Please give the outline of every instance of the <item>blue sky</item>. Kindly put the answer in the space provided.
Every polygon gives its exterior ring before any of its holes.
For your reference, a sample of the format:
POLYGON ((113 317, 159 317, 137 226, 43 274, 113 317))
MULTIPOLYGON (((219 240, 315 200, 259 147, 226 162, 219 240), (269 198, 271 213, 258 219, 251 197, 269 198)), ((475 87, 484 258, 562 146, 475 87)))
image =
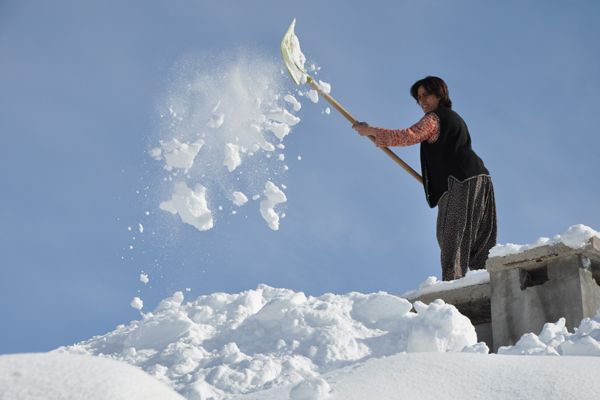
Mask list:
MULTIPOLYGON (((407 127, 422 115, 407 90, 414 81, 432 73, 446 79, 456 109, 468 123, 475 148, 490 170, 495 184, 499 222, 499 242, 530 243, 539 237, 563 233, 570 225, 582 223, 600 230, 596 111, 600 89, 599 3, 592 1, 516 1, 494 2, 469 1, 309 2, 256 1, 53 1, 4 0, 0 5, 0 183, 0 353, 44 351, 101 334, 140 315, 127 304, 138 294, 150 309, 174 291, 191 288, 190 297, 217 291, 236 292, 253 288, 261 283, 303 291, 308 294, 385 291, 398 294, 413 288, 430 275, 440 276, 435 227, 436 210, 429 209, 419 184, 363 138, 358 137, 339 114, 322 115, 323 104, 303 105, 302 122, 285 141, 289 159, 287 216, 279 232, 270 231, 257 214, 245 219, 223 219, 212 231, 202 232, 171 222, 157 211, 158 198, 144 189, 154 179, 158 169, 146 152, 157 132, 157 107, 175 76, 174 67, 185 57, 206 59, 241 50, 278 59, 280 39, 294 16, 304 53, 322 68, 320 77, 332 84, 334 96, 360 119, 377 126, 407 127), (132 238, 126 227, 141 223, 158 234, 139 239, 134 252, 126 250, 132 238), (144 287, 138 280, 140 269, 151 273, 151 287, 144 287)), ((418 170, 418 147, 398 149, 398 154, 418 170)))

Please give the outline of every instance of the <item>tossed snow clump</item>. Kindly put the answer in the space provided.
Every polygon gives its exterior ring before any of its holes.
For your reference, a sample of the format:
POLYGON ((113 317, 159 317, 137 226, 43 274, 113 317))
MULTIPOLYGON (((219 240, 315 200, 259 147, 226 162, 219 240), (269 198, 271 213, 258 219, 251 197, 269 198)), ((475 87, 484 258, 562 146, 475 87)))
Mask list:
POLYGON ((178 214, 183 222, 191 225, 201 231, 207 230, 213 228, 213 223, 212 212, 209 210, 206 198, 206 190, 204 186, 197 184, 194 190, 190 189, 185 182, 177 182, 175 186, 170 200, 162 202, 159 207, 163 210, 174 214, 178 214))
POLYGON ((282 190, 270 181, 266 181, 264 193, 265 198, 260 202, 260 212, 263 218, 268 224, 269 228, 273 230, 278 230, 280 217, 274 208, 279 204, 287 201, 287 198, 282 190))

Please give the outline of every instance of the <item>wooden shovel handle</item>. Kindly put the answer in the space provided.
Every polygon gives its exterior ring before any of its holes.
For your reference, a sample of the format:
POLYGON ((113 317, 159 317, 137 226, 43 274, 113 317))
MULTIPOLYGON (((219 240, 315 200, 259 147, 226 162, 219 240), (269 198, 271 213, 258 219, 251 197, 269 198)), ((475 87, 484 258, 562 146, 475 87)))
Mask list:
MULTIPOLYGON (((360 122, 355 118, 340 104, 330 95, 324 92, 314 80, 311 78, 307 80, 311 87, 315 90, 324 98, 353 125, 360 122)), ((399 157, 391 150, 387 147, 381 148, 387 155, 404 169, 422 184, 423 182, 422 177, 411 167, 399 157)), ((371 137, 368 138, 373 142, 375 142, 375 139, 371 137)))

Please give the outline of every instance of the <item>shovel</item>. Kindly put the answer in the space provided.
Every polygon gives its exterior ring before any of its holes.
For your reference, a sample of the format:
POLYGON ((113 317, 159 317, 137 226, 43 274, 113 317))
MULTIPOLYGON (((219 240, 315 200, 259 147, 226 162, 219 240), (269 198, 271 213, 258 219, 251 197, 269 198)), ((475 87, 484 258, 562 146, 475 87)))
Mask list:
MULTIPOLYGON (((295 24, 294 18, 281 42, 281 52, 284 63, 292 79, 296 85, 307 83, 324 98, 353 125, 360 122, 355 118, 340 104, 329 94, 324 91, 306 71, 304 67, 305 58, 300 49, 299 41, 294 32, 295 24)), ((422 177, 412 168, 392 151, 387 146, 381 148, 387 155, 421 183, 423 183, 422 177)), ((374 143, 375 138, 369 137, 374 143)))

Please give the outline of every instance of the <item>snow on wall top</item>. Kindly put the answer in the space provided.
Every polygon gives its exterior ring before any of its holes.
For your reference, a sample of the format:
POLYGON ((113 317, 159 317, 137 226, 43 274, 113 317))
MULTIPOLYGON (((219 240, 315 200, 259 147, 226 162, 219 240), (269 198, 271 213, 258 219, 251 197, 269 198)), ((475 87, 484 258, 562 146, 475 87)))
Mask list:
POLYGON ((521 253, 533 248, 561 243, 567 246, 575 249, 584 247, 587 242, 593 237, 600 238, 600 233, 585 225, 579 224, 569 227, 565 233, 555 236, 551 239, 546 237, 541 237, 531 244, 521 245, 510 243, 497 245, 490 250, 489 257, 499 257, 521 253))

